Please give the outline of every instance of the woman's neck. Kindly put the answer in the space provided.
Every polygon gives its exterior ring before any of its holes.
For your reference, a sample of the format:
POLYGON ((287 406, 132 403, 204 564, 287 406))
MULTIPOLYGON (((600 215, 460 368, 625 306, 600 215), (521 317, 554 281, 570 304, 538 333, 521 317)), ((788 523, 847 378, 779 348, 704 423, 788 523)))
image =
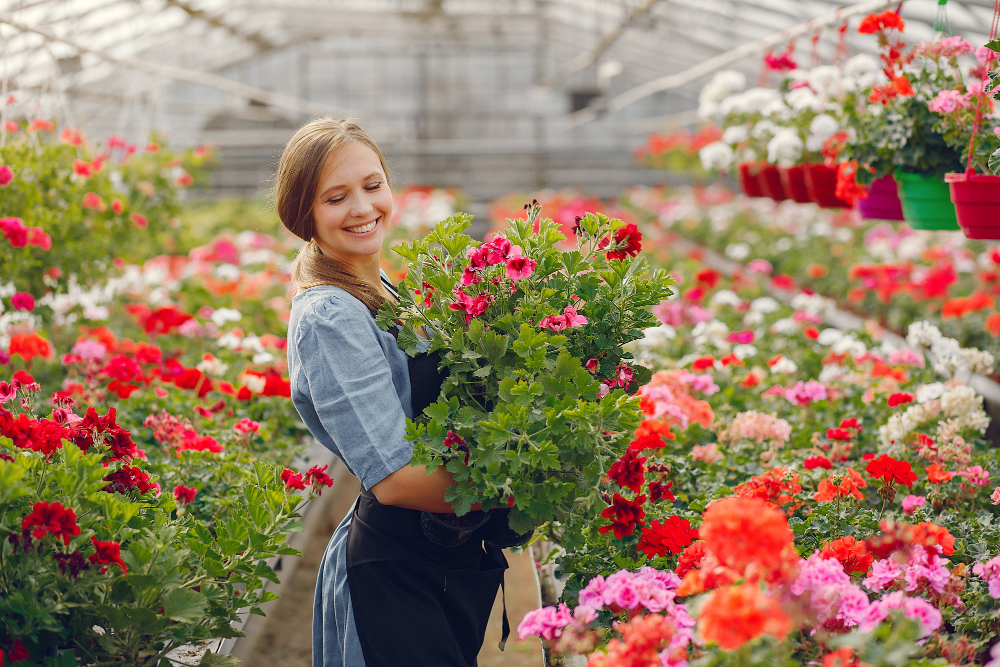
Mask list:
POLYGON ((377 288, 381 288, 381 262, 380 253, 375 253, 371 255, 346 255, 335 252, 317 240, 317 246, 323 254, 337 261, 350 268, 356 275, 377 288))

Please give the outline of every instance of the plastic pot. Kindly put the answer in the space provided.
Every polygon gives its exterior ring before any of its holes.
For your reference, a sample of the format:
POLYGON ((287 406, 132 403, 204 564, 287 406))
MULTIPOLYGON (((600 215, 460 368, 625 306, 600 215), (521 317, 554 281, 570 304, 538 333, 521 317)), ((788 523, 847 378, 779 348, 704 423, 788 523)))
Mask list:
POLYGON ((764 193, 769 197, 776 201, 782 201, 789 198, 785 191, 780 172, 776 166, 772 165, 763 165, 760 171, 760 178, 764 193))
POLYGON ((849 208, 853 205, 836 196, 837 176, 837 168, 828 166, 824 164, 807 164, 805 168, 805 178, 811 200, 824 208, 849 208))
POLYGON ((809 193, 805 178, 805 167, 802 165, 791 167, 778 167, 779 172, 785 192, 793 201, 800 203, 809 203, 813 201, 809 193))
POLYGON ((1000 239, 1000 177, 967 172, 963 173, 950 173, 945 175, 945 180, 948 184, 958 223, 966 237, 972 239, 1000 239))
POLYGON ((905 221, 914 229, 937 231, 959 231, 959 227, 948 184, 936 178, 897 170, 895 175, 899 188, 899 193, 905 221))
POLYGON ((898 193, 898 184, 891 174, 874 181, 869 190, 869 196, 865 199, 858 199, 857 206, 862 219, 891 220, 904 220, 902 206, 898 193))
POLYGON ((509 527, 509 518, 510 510, 506 508, 492 509, 490 519, 481 531, 482 539, 489 545, 501 548, 512 548, 522 546, 528 542, 534 534, 534 529, 524 533, 517 533, 509 527))
POLYGON ((425 512, 420 512, 420 526, 425 537, 433 543, 445 547, 451 547, 460 545, 467 541, 477 530, 489 521, 491 514, 481 511, 472 511, 460 517, 453 514, 444 514, 425 512))
POLYGON ((756 166, 750 163, 739 163, 738 168, 737 177, 741 188, 744 194, 749 197, 763 197, 767 196, 764 192, 760 179, 759 173, 756 166))

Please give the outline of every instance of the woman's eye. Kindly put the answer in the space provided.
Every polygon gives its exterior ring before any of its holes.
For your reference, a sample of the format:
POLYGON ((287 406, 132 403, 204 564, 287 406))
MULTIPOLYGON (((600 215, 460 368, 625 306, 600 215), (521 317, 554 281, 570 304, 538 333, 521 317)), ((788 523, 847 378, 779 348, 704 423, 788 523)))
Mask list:
POLYGON ((375 191, 381 188, 381 182, 379 182, 372 185, 366 187, 365 189, 369 191, 375 191))
POLYGON ((327 199, 327 203, 337 204, 342 202, 346 200, 346 196, 341 197, 337 198, 332 198, 328 200, 327 199))

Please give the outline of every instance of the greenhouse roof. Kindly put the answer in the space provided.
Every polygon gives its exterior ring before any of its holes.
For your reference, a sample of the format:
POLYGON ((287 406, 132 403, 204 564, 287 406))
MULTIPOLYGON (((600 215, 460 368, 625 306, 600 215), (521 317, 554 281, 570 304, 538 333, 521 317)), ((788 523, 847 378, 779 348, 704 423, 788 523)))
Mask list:
MULTIPOLYGON (((286 46, 342 34, 390 38, 423 22, 449 21, 457 40, 468 40, 505 30, 515 32, 534 21, 551 27, 551 46, 564 66, 537 74, 538 82, 553 88, 565 84, 573 72, 603 59, 623 63, 635 85, 628 91, 633 97, 651 94, 648 83, 685 70, 722 53, 836 11, 842 2, 831 0, 267 0, 0 0, 0 35, 3 51, 3 90, 29 92, 31 97, 62 95, 108 103, 135 93, 135 88, 157 88, 181 80, 222 89, 237 98, 258 100, 308 115, 321 111, 306 99, 242 83, 218 74, 229 67, 286 46)), ((952 30, 978 45, 985 42, 993 9, 993 0, 949 0, 946 10, 952 30)), ((930 39, 939 5, 935 0, 910 0, 902 6, 909 39, 930 39)), ((824 30, 803 31, 798 53, 809 52, 810 35, 821 35, 813 55, 830 58, 837 45, 836 21, 824 30)), ((756 55, 742 57, 730 65, 755 74, 763 47, 751 46, 756 55)), ((609 103, 612 112, 632 102, 630 97, 620 96, 609 103)))

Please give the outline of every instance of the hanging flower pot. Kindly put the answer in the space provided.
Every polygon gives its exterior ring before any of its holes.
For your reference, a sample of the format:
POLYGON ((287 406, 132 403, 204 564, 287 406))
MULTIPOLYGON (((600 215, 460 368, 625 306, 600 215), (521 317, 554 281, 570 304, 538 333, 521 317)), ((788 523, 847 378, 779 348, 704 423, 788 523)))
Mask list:
POLYGON ((896 170, 895 177, 899 187, 899 193, 905 221, 914 229, 940 231, 959 231, 954 204, 952 203, 948 185, 939 179, 896 170))
POLYGON ((760 173, 760 179, 765 194, 774 200, 779 202, 789 198, 785 190, 779 170, 777 166, 768 164, 762 167, 760 173))
POLYGON ((811 200, 824 208, 850 208, 853 204, 836 197, 837 179, 837 168, 828 166, 824 164, 806 164, 805 169, 805 180, 811 200))
POLYGON ((902 206, 898 193, 898 184, 891 174, 874 181, 869 190, 869 195, 865 200, 858 199, 857 206, 862 219, 891 220, 904 220, 902 206))
POLYGON ((810 203, 813 201, 809 193, 805 178, 805 166, 799 165, 791 167, 780 167, 778 168, 784 190, 788 197, 799 203, 810 203))
POLYGON ((945 180, 949 185, 951 200, 954 204, 957 221, 966 237, 972 239, 1000 239, 1000 177, 975 173, 970 170, 963 173, 950 173, 945 175, 945 180))
POLYGON ((758 166, 745 162, 738 165, 737 177, 741 188, 744 194, 748 197, 767 197, 762 186, 758 166))

